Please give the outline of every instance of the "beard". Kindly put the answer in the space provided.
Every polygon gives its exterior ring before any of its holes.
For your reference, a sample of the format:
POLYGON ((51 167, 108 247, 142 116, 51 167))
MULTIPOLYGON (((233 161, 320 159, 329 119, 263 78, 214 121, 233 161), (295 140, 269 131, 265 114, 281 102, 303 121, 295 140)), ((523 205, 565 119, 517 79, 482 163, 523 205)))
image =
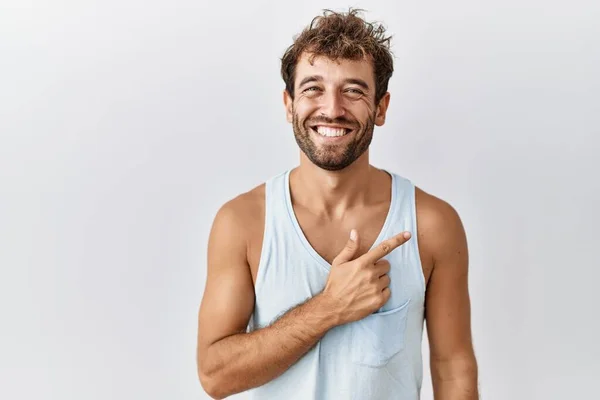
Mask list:
POLYGON ((300 120, 294 109, 293 112, 293 130, 296 141, 301 150, 313 164, 325 170, 334 171, 342 170, 350 165, 364 153, 369 147, 373 137, 375 113, 367 119, 366 124, 362 124, 356 121, 351 121, 344 118, 331 119, 326 117, 318 117, 305 120, 300 120), (352 132, 347 134, 355 135, 352 140, 342 144, 328 144, 316 145, 311 138, 311 128, 308 126, 319 123, 338 124, 348 127, 352 127, 352 132))

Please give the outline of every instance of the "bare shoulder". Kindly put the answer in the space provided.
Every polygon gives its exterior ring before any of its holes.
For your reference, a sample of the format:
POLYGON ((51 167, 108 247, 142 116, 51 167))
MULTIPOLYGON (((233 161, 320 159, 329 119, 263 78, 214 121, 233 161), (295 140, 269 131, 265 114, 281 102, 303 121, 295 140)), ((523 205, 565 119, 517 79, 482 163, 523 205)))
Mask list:
POLYGON ((252 236, 253 222, 260 207, 260 193, 263 189, 259 186, 224 203, 218 210, 214 219, 209 237, 207 253, 207 265, 206 282, 198 317, 198 363, 202 362, 210 345, 223 338, 237 332, 243 332, 247 325, 254 307, 254 294, 252 276, 250 272, 248 258, 248 244, 252 236))
POLYGON ((215 225, 222 223, 230 227, 234 226, 238 229, 230 234, 242 236, 245 239, 250 238, 258 223, 260 226, 260 220, 264 218, 265 188, 264 183, 255 187, 248 191, 244 192, 225 202, 218 210, 214 222, 215 225))
POLYGON ((447 201, 416 187, 415 192, 417 220, 419 231, 419 243, 433 264, 438 260, 446 256, 454 251, 461 251, 460 249, 464 247, 466 239, 463 225, 460 217, 456 209, 447 201))
POLYGON ((446 201, 417 188, 416 192, 417 216, 419 227, 419 246, 424 248, 431 260, 431 269, 426 291, 425 312, 430 349, 430 363, 434 387, 440 388, 444 379, 456 379, 460 376, 476 380, 477 366, 472 345, 471 332, 470 296, 468 286, 468 253, 466 236, 461 219, 456 209, 446 201))
MULTIPOLYGON (((239 252, 244 257, 246 264, 250 269, 250 274, 254 283, 256 278, 259 259, 263 241, 265 214, 265 182, 248 191, 240 194, 223 204, 218 211, 213 224, 213 228, 211 234, 211 238, 222 237, 227 237, 235 246, 239 252)), ((209 243, 209 248, 213 247, 209 243)))

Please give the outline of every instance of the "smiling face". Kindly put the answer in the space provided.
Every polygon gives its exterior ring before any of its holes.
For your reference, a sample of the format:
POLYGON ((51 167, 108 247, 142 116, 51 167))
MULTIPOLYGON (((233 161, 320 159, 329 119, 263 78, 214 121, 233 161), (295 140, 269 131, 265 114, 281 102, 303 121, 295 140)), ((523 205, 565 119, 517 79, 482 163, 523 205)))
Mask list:
POLYGON ((304 155, 314 164, 321 168, 332 171, 340 170, 347 167, 366 152, 371 142, 375 125, 380 126, 385 122, 385 114, 389 101, 389 93, 385 94, 376 106, 375 99, 375 84, 372 63, 366 60, 339 60, 335 61, 318 55, 311 65, 308 54, 304 53, 299 59, 295 69, 294 100, 287 91, 284 91, 284 102, 286 106, 287 120, 293 124, 295 138, 304 155))

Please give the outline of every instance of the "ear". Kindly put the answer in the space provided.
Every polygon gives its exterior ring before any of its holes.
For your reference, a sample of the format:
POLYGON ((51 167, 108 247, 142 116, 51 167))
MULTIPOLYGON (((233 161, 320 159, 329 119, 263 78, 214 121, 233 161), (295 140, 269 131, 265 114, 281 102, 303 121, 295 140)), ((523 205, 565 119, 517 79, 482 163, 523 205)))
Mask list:
POLYGON ((381 126, 385 123, 386 113, 389 105, 390 99, 390 93, 386 92, 384 96, 382 97, 377 106, 376 114, 375 119, 375 125, 380 126, 381 126))
POLYGON ((286 112, 286 118, 289 123, 293 123, 293 101, 292 97, 287 90, 284 90, 283 95, 283 100, 286 112))

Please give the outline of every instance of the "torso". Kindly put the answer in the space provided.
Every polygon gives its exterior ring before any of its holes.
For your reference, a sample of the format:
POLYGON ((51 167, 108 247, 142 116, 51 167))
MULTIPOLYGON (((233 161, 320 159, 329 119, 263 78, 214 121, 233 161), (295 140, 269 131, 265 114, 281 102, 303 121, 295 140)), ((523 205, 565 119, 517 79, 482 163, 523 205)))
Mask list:
MULTIPOLYGON (((356 210, 345 215, 343 223, 330 223, 316 217, 298 204, 294 204, 294 211, 301 227, 306 237, 315 250, 326 260, 331 263, 344 246, 348 240, 347 233, 350 229, 355 228, 360 232, 360 246, 359 255, 368 251, 378 235, 384 222, 389 206, 389 197, 387 201, 383 201, 365 209, 356 210)), ((263 242, 265 210, 265 185, 263 184, 242 195, 247 208, 244 214, 245 218, 244 225, 247 229, 247 259, 254 284, 256 280, 263 242)), ((418 231, 419 252, 426 284, 428 283, 433 269, 433 257, 427 246, 429 234, 426 224, 429 218, 434 197, 416 187, 416 207, 418 231)))

